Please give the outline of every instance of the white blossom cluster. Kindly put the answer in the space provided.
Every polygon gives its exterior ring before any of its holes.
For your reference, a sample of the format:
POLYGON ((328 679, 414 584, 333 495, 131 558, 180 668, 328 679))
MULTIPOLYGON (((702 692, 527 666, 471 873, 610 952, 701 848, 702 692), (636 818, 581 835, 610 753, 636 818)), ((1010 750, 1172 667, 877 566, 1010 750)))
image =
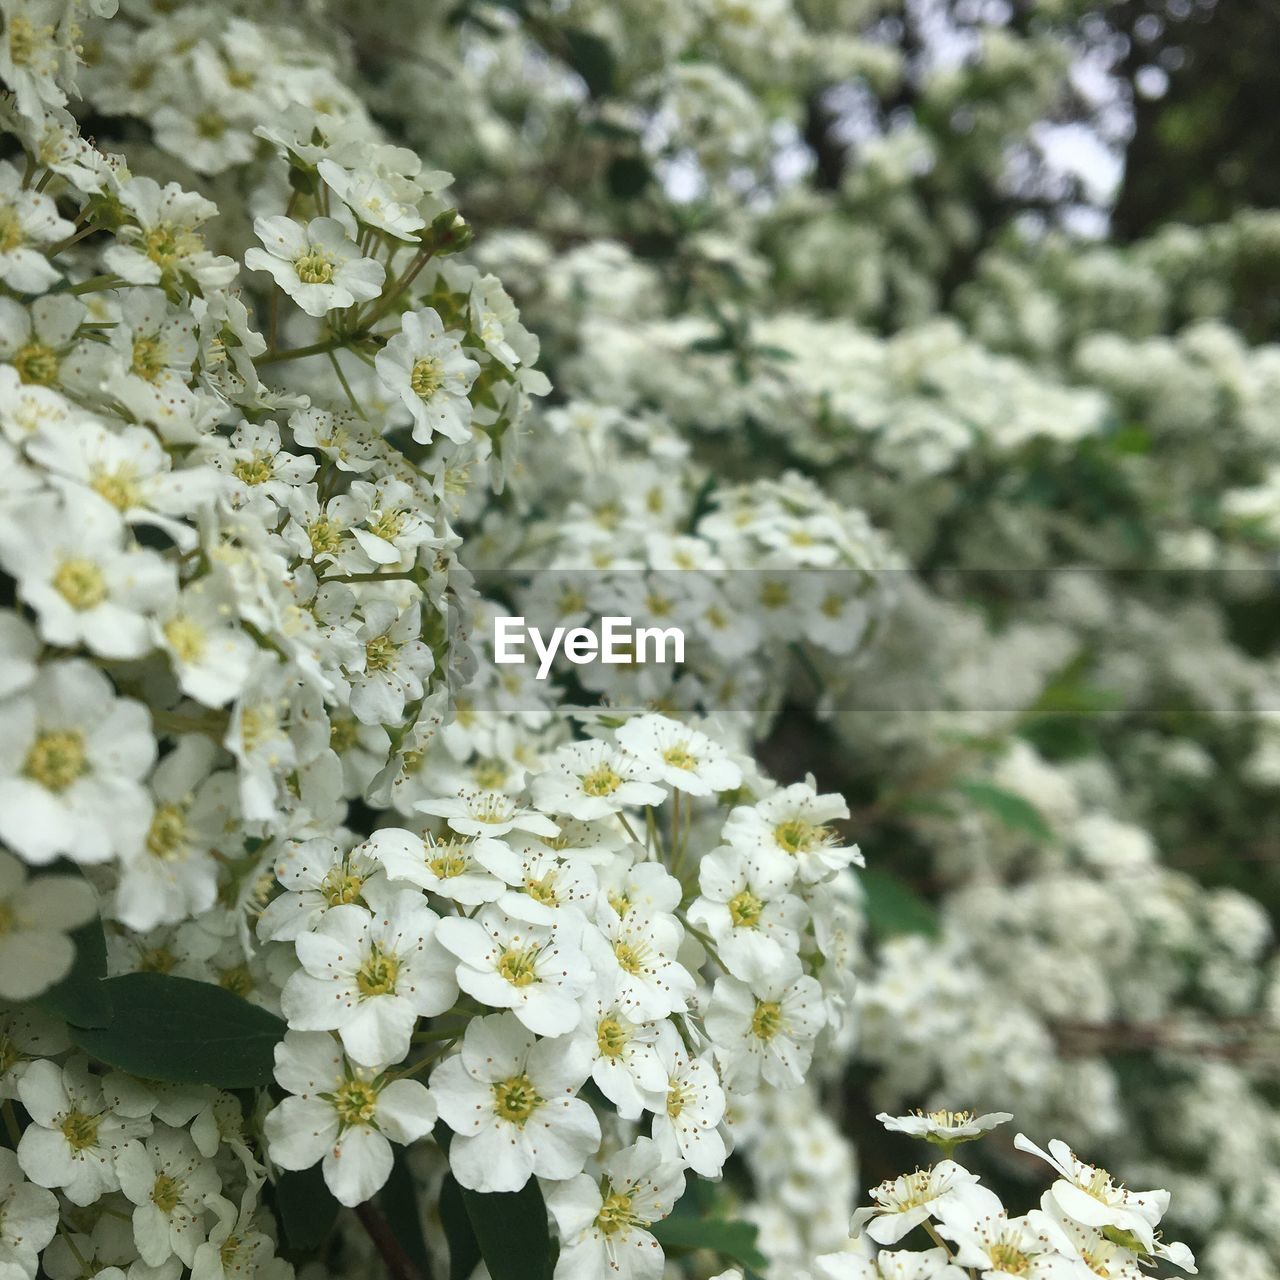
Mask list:
POLYGON ((974 245, 973 186, 1004 190, 1033 126, 1056 108, 1070 59, 1050 0, 1024 36, 997 21, 950 35, 963 57, 901 53, 886 36, 909 8, 890 0, 365 4, 302 0, 0 0, 0 641, 0 1280, 326 1280, 388 1261, 375 1225, 403 1173, 436 1275, 455 1264, 447 1197, 533 1197, 558 1249, 554 1280, 739 1280, 730 1262, 770 1280, 1087 1280, 1195 1270, 1189 1237, 1210 1280, 1269 1280, 1280 1264, 1270 1220, 1280 1196, 1279 977, 1264 903, 1205 871, 1224 851, 1263 863, 1280 763, 1280 665, 1239 636, 1266 607, 1280 521, 1277 349, 1248 336, 1232 283, 1280 258, 1274 213, 1116 247, 1052 233, 1007 236, 944 284, 974 245), (66 994, 95 962, 108 980, 182 979, 277 1029, 255 1083, 148 1070, 66 994), (626 615, 685 631, 684 663, 501 667, 483 650, 497 618, 552 628, 626 615), (816 184, 808 134, 832 84, 853 138, 839 182, 816 184), (910 1135, 937 1141, 946 1159, 860 1194, 910 1135), (297 1188, 347 1209, 302 1248, 289 1217, 297 1188), (970 1173, 953 1148, 1010 1118, 1068 1141, 987 1140, 970 1173), (1056 1176, 1037 1209, 1013 1216, 1002 1203, 1041 1170, 1056 1176), (761 1254, 697 1230, 728 1217, 761 1254), (889 104, 909 89, 920 108, 912 124, 889 104))

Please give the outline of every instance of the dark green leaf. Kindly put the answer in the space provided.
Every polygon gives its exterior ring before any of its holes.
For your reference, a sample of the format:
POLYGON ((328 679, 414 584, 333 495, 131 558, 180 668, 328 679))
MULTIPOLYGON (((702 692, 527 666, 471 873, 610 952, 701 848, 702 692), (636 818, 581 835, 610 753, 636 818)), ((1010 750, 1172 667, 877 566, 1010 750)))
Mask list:
POLYGON ((450 1172, 444 1179, 439 1198, 439 1210, 443 1228, 449 1250, 449 1280, 468 1280, 481 1260, 481 1252, 464 1205, 461 1188, 450 1172))
POLYGON ((275 1200, 288 1244, 293 1250, 314 1251, 325 1241, 337 1217, 339 1205, 326 1186, 320 1163, 306 1170, 283 1173, 274 1187, 275 1200))
POLYGON ((232 1088, 266 1085, 272 1080, 273 1050, 286 1028, 282 1019, 217 986, 180 977, 151 973, 132 973, 103 981, 114 1015, 106 1028, 72 1028, 72 1038, 84 1051, 106 1064, 145 1078, 232 1088))
POLYGON ((95 918, 70 934, 76 949, 73 965, 67 976, 33 1002, 39 1009, 64 1019, 75 1026, 91 1028, 106 1027, 112 1019, 112 1006, 104 980, 106 973, 106 942, 101 918, 95 918))
POLYGON ((577 29, 567 29, 563 34, 568 53, 568 62, 582 78, 593 98, 609 94, 613 88, 615 64, 614 56, 607 42, 593 33, 577 29))
POLYGON ((1016 793, 983 781, 959 782, 955 788, 973 803, 993 814, 1009 829, 1031 835, 1039 839, 1052 839, 1052 832, 1037 809, 1021 796, 1016 793))
POLYGON ((403 1149, 396 1147, 392 1173, 377 1199, 388 1223, 405 1252, 424 1276, 430 1273, 430 1260, 419 1213, 417 1188, 403 1149))
POLYGON ((651 175, 648 165, 639 156, 621 155, 614 158, 610 163, 606 172, 606 182, 611 195, 619 199, 631 199, 639 195, 648 185, 651 179, 651 175))
POLYGON ((728 1262, 735 1263, 750 1270, 763 1272, 768 1266, 768 1261, 756 1246, 757 1228, 752 1224, 742 1221, 703 1217, 677 1211, 670 1217, 651 1226, 650 1230, 666 1252, 676 1254, 701 1250, 709 1250, 728 1262))
POLYGON ((865 870, 858 873, 858 880, 865 893, 867 916, 872 929, 881 937, 913 933, 932 937, 941 932, 935 908, 902 880, 886 872, 878 870, 865 870))

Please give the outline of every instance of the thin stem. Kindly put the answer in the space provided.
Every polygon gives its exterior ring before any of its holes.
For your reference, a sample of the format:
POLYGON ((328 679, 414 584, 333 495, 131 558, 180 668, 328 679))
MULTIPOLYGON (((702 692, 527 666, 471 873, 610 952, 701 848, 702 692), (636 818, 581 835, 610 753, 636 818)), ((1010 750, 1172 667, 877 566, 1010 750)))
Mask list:
POLYGON ((264 353, 254 359, 255 366, 259 367, 288 360, 300 359, 315 355, 333 351, 345 346, 349 337, 331 337, 331 338, 304 346, 264 353))
POLYGON ((616 816, 630 839, 638 844, 641 843, 636 833, 624 814, 620 810, 616 816))
POLYGON ((117 288, 127 284, 125 280, 112 274, 103 274, 92 277, 70 288, 67 292, 72 295, 77 295, 117 288))
POLYGON ((334 351, 328 351, 327 356, 342 387, 356 415, 363 420, 367 421, 367 417, 354 394, 341 368, 336 355, 334 351))
POLYGON ((392 1280, 429 1280, 409 1256, 383 1215, 370 1200, 355 1206, 355 1214, 381 1257, 392 1280))

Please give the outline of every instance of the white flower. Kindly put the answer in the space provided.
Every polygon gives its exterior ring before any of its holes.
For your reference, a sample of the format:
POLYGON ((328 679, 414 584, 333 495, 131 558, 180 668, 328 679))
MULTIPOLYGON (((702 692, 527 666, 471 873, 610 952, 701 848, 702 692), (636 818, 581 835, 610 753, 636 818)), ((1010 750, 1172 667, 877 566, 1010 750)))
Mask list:
POLYGON ((748 854, 766 875, 788 877, 788 883, 797 875, 805 884, 821 882, 849 865, 864 865, 858 846, 844 843, 829 824, 849 817, 847 805, 839 795, 819 795, 810 781, 784 787, 753 806, 740 806, 732 810, 724 825, 723 840, 748 854))
POLYGON ((564 1041, 536 1040, 509 1012, 477 1019, 468 1026, 459 1053, 445 1060, 433 1073, 430 1084, 442 1118, 455 1133, 449 1155, 452 1170, 460 1185, 479 1192, 516 1191, 533 1176, 559 1181, 576 1175, 600 1143, 600 1126, 590 1105, 574 1096, 587 1076, 587 1064, 567 1051, 564 1041))
POLYGON ((767 870, 738 849, 724 846, 702 857, 699 867, 700 896, 688 907, 689 923, 705 928, 730 971, 742 978, 745 968, 764 959, 780 964, 784 955, 799 951, 800 929, 809 913, 802 899, 786 891, 792 877, 767 870))
POLYGON ((60 981, 71 970, 76 948, 67 933, 93 918, 96 913, 95 893, 86 881, 75 876, 47 875, 29 879, 23 863, 0 847, 0 998, 19 1001, 30 999, 60 981))
POLYGON ((41 249, 72 234, 74 226, 59 216, 53 200, 48 196, 30 189, 23 189, 21 176, 12 164, 4 162, 0 164, 0 280, 19 293, 43 293, 59 280, 59 273, 41 249))
POLYGON ((264 1118, 270 1158, 283 1169, 306 1169, 323 1158, 323 1175, 330 1190, 342 1205, 352 1206, 369 1199, 385 1184, 392 1167, 391 1141, 407 1145, 429 1133, 436 1119, 436 1105, 426 1086, 412 1079, 394 1080, 347 1062, 333 1036, 323 1033, 289 1031, 275 1049, 275 1078, 290 1094, 264 1118))
POLYGON ((364 606, 364 619, 358 638, 364 649, 363 671, 351 675, 350 706, 355 717, 365 724, 396 724, 402 719, 406 702, 423 697, 423 680, 435 667, 431 650, 418 639, 421 626, 421 607, 415 603, 401 611, 388 601, 374 601, 364 606))
POLYGON ((727 975, 717 979, 705 1017, 706 1028, 715 1048, 727 1084, 749 1091, 757 1087, 761 1079, 777 1088, 793 1088, 802 1084, 812 1057, 814 1039, 826 1020, 821 988, 816 979, 802 972, 799 958, 789 955, 780 963, 770 963, 767 957, 743 968, 743 979, 727 975))
POLYGON ((616 731, 617 741, 630 755, 653 767, 656 779, 675 789, 699 797, 737 788, 742 782, 741 769, 729 756, 726 750, 705 734, 663 715, 647 714, 630 720, 616 731))
POLYGON ((56 1234, 59 1216, 58 1200, 52 1192, 28 1182, 20 1169, 18 1158, 11 1149, 0 1147, 0 1274, 8 1280, 35 1280, 39 1263, 39 1256, 56 1234))
POLYGON ((205 1240, 204 1215, 207 1204, 219 1191, 222 1185, 213 1163, 200 1154, 187 1133, 162 1125, 143 1141, 127 1141, 115 1159, 121 1190, 134 1205, 133 1230, 139 1254, 148 1266, 160 1267, 176 1256, 186 1267, 192 1265, 197 1247, 205 1240))
POLYGON ((152 804, 140 782, 154 762, 156 747, 149 729, 150 717, 141 703, 115 699, 108 678, 85 661, 73 660, 44 665, 31 689, 0 705, 0 837, 30 862, 47 863, 62 853, 82 863, 100 862, 141 847, 151 819, 152 804))
POLYGON ((168 653, 182 691, 207 707, 221 707, 242 693, 258 651, 257 643, 237 624, 230 585, 219 576, 209 575, 189 584, 152 623, 154 642, 168 653))
POLYGON ((415 232, 421 229, 426 221, 413 205, 399 200, 389 184, 368 171, 345 169, 326 157, 317 166, 320 176, 361 222, 378 228, 404 240, 412 240, 415 232))
POLYGON ((1168 1207, 1170 1199, 1169 1191, 1134 1192, 1115 1182, 1106 1170, 1081 1161, 1062 1140, 1051 1140, 1047 1153, 1021 1133, 1013 1141, 1018 1149, 1040 1157, 1052 1166, 1060 1175, 1048 1192, 1067 1215, 1079 1223, 1099 1229, 1110 1227, 1132 1235, 1149 1254, 1154 1249, 1154 1231, 1168 1207))
POLYGON ((452 1006, 458 990, 452 976, 453 965, 434 940, 439 920, 416 891, 405 891, 392 896, 377 915, 356 904, 342 904, 329 910, 313 932, 299 934, 295 944, 303 969, 288 979, 280 1001, 290 1026, 302 1030, 337 1030, 348 1055, 362 1066, 382 1067, 405 1058, 418 1016, 440 1014, 452 1006))
POLYGON ((430 834, 419 836, 400 828, 381 828, 361 847, 364 852, 381 862, 389 879, 413 884, 424 890, 467 906, 476 906, 497 900, 510 884, 518 880, 521 865, 517 856, 503 841, 481 836, 468 838, 453 835, 438 838, 430 834))
POLYGON ((659 1028, 657 1023, 637 1023, 627 1016, 614 997, 614 983, 601 979, 584 998, 581 1022, 574 1036, 574 1052, 581 1052, 591 1064, 591 1079, 624 1119, 638 1119, 644 1109, 646 1097, 666 1091, 667 1077, 658 1049, 659 1028))
POLYGON ((607 817, 629 806, 659 805, 667 794, 653 782, 658 770, 602 739, 564 745, 553 755, 545 771, 534 778, 532 789, 533 799, 538 808, 585 821, 607 817))
POLYGON ((485 906, 473 918, 449 917, 439 922, 439 943, 459 959, 455 975, 460 988, 489 1008, 510 1008, 522 1024, 540 1035, 559 1036, 575 1030, 581 1016, 578 998, 591 982, 591 972, 578 944, 581 922, 569 916, 553 925, 537 925, 511 918, 495 906, 485 906))
POLYGON ((694 1058, 686 1050, 673 1027, 665 1023, 660 1033, 659 1052, 667 1079, 665 1089, 646 1100, 646 1106, 653 1111, 652 1136, 664 1152, 680 1159, 702 1177, 718 1177, 727 1157, 727 1148, 719 1127, 725 1116, 726 1098, 714 1066, 707 1058, 694 1058))
POLYGON ((976 1138, 1013 1118, 1012 1113, 996 1112, 979 1115, 966 1111, 935 1110, 929 1112, 917 1111, 909 1115, 894 1117, 882 1112, 875 1117, 889 1132, 900 1132, 945 1146, 976 1138))
POLYGON ((380 868, 361 846, 346 853, 334 841, 324 838, 313 839, 287 846, 274 867, 276 878, 286 891, 267 904, 258 921, 258 936, 272 940, 294 940, 302 933, 314 930, 327 912, 341 905, 354 904, 370 906, 385 899, 390 892, 380 868))
POLYGON ((18 1161, 27 1177, 40 1186, 61 1190, 74 1205, 87 1205, 120 1186, 114 1160, 129 1137, 149 1131, 149 1121, 126 1119, 115 1113, 103 1096, 99 1081, 91 1074, 84 1057, 76 1057, 62 1067, 43 1059, 31 1063, 19 1082, 18 1095, 32 1122, 24 1131, 17 1147, 18 1161))
POLYGON ((898 1251, 881 1251, 873 1258, 849 1252, 822 1255, 814 1260, 813 1280, 968 1280, 968 1273, 951 1264, 944 1249, 936 1248, 918 1252, 898 1251))
POLYGON ((656 1143, 643 1137, 606 1160, 600 1181, 583 1174, 548 1187, 546 1201, 559 1229, 561 1248, 554 1280, 595 1280, 613 1274, 625 1280, 660 1280, 664 1270, 664 1255, 647 1227, 668 1215, 684 1189, 684 1173, 679 1163, 665 1159, 656 1143))
POLYGON ((208 292, 225 288, 237 275, 237 265, 231 258, 213 255, 206 247, 202 234, 195 229, 218 214, 217 205, 195 193, 183 191, 177 183, 168 183, 163 189, 151 178, 134 177, 119 188, 119 201, 134 217, 137 226, 121 227, 117 242, 103 252, 103 266, 133 284, 163 284, 167 286, 186 282, 208 292))
POLYGON ((266 248, 249 248, 243 258, 248 269, 265 271, 310 316, 321 317, 331 310, 346 308, 379 296, 386 273, 381 263, 365 257, 340 220, 329 217, 316 217, 304 226, 285 216, 257 217, 253 229, 266 248))
POLYGON ((614 982, 618 1005, 637 1021, 648 1021, 686 1010, 696 986, 692 975, 677 959, 684 932, 675 916, 659 912, 649 913, 633 906, 621 917, 611 910, 601 912, 600 928, 585 932, 584 945, 594 970, 614 982))
POLYGON ((953 1161, 943 1160, 936 1165, 885 1181, 871 1191, 872 1205, 858 1209, 852 1217, 851 1234, 856 1236, 863 1231, 879 1245, 895 1244, 916 1227, 937 1214, 944 1199, 978 1179, 953 1161))
POLYGON ((421 812, 446 819, 450 827, 462 835, 500 837, 516 829, 543 837, 555 837, 559 830, 557 824, 534 809, 523 807, 513 798, 497 792, 478 790, 465 792, 455 797, 434 798, 417 802, 414 807, 421 812))
POLYGON ((378 375, 388 390, 397 396, 413 417, 413 439, 424 444, 439 433, 460 444, 469 440, 472 409, 468 396, 481 366, 463 353, 462 332, 444 329, 439 313, 429 308, 403 315, 401 332, 392 337, 374 359, 378 375))
POLYGON ((167 605, 176 592, 176 576, 172 565, 154 551, 128 548, 125 524, 107 504, 41 499, 10 511, 0 523, 0 564, 18 580, 18 595, 37 612, 40 632, 45 641, 67 647, 82 645, 103 657, 123 659, 143 657, 154 646, 148 618, 167 605))

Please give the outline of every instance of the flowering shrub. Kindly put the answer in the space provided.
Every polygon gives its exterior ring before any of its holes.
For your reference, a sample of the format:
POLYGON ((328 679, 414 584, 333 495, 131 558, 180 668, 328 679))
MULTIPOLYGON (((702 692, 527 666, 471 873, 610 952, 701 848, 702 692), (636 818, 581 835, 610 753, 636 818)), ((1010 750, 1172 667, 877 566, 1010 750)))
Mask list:
POLYGON ((1276 351, 1241 337, 1227 279, 1280 253, 1270 214, 1121 247, 1006 238, 976 253, 964 207, 1052 106, 1070 61, 1053 3, 1030 35, 989 26, 960 68, 909 66, 877 27, 895 4, 802 0, 653 5, 466 3, 454 6, 0 0, 0 583, 0 1279, 283 1280, 382 1266, 397 1280, 767 1277, 1080 1280, 1196 1270, 1189 1237, 1210 1277, 1252 1280, 1280 1265, 1265 1213, 1280 1185, 1273 1040, 1280 1009, 1266 904, 1189 872, 1204 841, 1266 841, 1280 758, 1264 575, 1280 532, 1276 351), (498 619, 515 616, 546 631, 643 618, 689 638, 680 661, 506 665, 489 645, 498 619), (795 168, 799 117, 839 83, 878 103, 918 80, 917 123, 888 122, 833 187, 795 168), (942 1159, 860 1195, 856 1163, 889 1174, 909 1136, 934 1142, 942 1159), (1036 1147, 959 1104, 1066 1136, 1036 1147), (1004 1209, 1044 1169, 1056 1180, 1026 1215, 1004 1209), (955 1148, 990 1131, 970 1173, 955 1148))

